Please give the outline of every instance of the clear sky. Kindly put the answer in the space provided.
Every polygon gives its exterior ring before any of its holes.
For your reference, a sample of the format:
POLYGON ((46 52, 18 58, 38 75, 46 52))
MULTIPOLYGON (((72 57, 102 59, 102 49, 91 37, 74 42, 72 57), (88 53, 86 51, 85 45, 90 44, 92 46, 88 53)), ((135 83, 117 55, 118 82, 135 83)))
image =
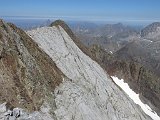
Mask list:
POLYGON ((118 19, 139 20, 160 20, 160 0, 0 0, 0 16, 25 16, 46 17, 51 17, 62 16, 75 17, 86 18, 105 19, 105 18, 112 19, 118 19))

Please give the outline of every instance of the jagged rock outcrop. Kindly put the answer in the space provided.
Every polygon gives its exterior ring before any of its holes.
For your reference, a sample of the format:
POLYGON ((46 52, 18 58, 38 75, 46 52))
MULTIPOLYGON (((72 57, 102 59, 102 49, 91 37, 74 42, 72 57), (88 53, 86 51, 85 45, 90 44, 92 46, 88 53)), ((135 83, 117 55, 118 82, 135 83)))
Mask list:
POLYGON ((149 117, 118 87, 114 83, 105 71, 94 61, 90 57, 83 53, 84 49, 82 51, 79 44, 75 42, 75 40, 70 32, 68 32, 63 24, 58 23, 58 24, 53 23, 51 27, 43 27, 27 32, 28 36, 21 30, 10 24, 1 21, 0 33, 2 34, 0 46, 1 50, 0 71, 1 78, 0 91, 1 96, 0 101, 2 107, 0 109, 0 119, 4 119, 4 117, 9 117, 9 119, 16 119, 20 120, 24 119, 29 120, 75 120, 142 120, 149 120, 152 118, 149 117))

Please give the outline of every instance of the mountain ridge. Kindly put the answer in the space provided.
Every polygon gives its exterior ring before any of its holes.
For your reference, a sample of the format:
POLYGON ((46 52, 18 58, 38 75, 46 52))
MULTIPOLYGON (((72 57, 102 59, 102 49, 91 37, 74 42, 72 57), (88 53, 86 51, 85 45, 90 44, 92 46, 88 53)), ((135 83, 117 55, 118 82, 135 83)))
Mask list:
MULTIPOLYGON (((5 24, 5 27, 1 26, 0 33, 3 33, 0 40, 4 45, 0 44, 1 52, 3 55, 1 61, 0 73, 3 77, 2 82, 7 82, 0 87, 11 87, 10 89, 6 89, 9 94, 1 93, 7 99, 13 98, 9 103, 12 108, 5 108, 5 104, 1 104, 2 108, 0 113, 0 117, 4 118, 6 116, 10 119, 37 119, 41 120, 45 119, 52 120, 69 120, 73 119, 80 120, 86 120, 90 119, 95 120, 114 119, 123 120, 125 119, 130 120, 136 119, 138 120, 145 119, 147 120, 152 119, 144 113, 128 96, 115 85, 107 73, 93 60, 82 51, 66 31, 60 26, 44 27, 35 29, 35 30, 25 32, 11 24, 5 24), (33 112, 25 112, 19 108, 31 111, 33 112), (14 115, 10 115, 10 111, 14 113, 14 115), (7 49, 3 49, 5 44, 7 49), (15 74, 17 78, 13 79, 15 74), (27 96, 23 96, 25 92, 27 96), (29 97, 31 101, 27 100, 29 97), (2 68, 8 68, 6 70, 2 68), (8 79, 6 79, 8 74, 8 79), (8 83, 12 82, 12 84, 8 83), (22 101, 26 100, 26 102, 22 101)), ((0 103, 9 102, 5 100, 0 103)))

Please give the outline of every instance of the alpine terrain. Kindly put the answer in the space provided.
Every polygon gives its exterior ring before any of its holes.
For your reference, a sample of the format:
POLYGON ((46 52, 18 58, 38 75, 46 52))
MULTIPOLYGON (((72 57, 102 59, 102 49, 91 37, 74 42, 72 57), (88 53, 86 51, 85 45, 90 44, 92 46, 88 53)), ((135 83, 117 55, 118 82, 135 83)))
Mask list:
POLYGON ((0 120, 151 120, 152 118, 143 111, 139 105, 135 104, 125 92, 118 86, 114 82, 104 69, 96 62, 96 58, 88 51, 86 47, 82 45, 74 35, 70 29, 64 22, 59 20, 54 22, 48 27, 43 27, 28 31, 25 32, 14 25, 0 20, 0 96, 0 120))
MULTIPOLYGON (((109 75, 113 76, 117 76, 122 79, 129 84, 129 85, 134 91, 140 95, 141 99, 156 111, 157 111, 157 114, 160 114, 160 61, 160 32, 159 27, 160 29, 160 23, 156 22, 149 25, 140 31, 140 36, 138 39, 135 35, 134 40, 132 40, 127 42, 116 51, 112 52, 106 51, 101 44, 97 44, 93 45, 89 47, 90 51, 95 58, 102 67, 107 71, 109 75)), ((99 40, 99 43, 104 42, 100 40, 99 40)), ((121 39, 120 37, 119 40, 121 39)))

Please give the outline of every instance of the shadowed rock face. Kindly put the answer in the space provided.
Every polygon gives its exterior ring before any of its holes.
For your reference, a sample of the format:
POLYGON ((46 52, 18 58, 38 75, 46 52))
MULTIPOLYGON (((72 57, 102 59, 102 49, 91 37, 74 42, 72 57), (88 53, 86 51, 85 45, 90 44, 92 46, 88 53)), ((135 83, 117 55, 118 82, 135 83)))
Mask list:
POLYGON ((159 115, 160 111, 160 78, 159 63, 160 61, 158 53, 156 55, 156 48, 155 51, 153 46, 158 43, 147 42, 149 43, 139 41, 135 41, 131 43, 130 43, 118 51, 114 54, 112 54, 105 52, 102 48, 95 46, 91 47, 90 50, 97 59, 103 68, 107 70, 108 74, 118 76, 119 78, 123 78, 130 86, 134 91, 140 94, 140 96, 147 98, 153 105, 152 107, 156 110, 159 115))
POLYGON ((55 91, 54 90, 54 88, 61 83, 63 74, 59 70, 49 56, 41 50, 35 42, 24 32, 23 31, 12 24, 8 24, 4 22, 1 19, 0 24, 0 77, 1 75, 0 84, 0 102, 7 102, 7 106, 10 110, 11 109, 15 107, 19 107, 28 109, 29 111, 38 110, 42 104, 45 98, 45 96, 49 96, 49 92, 55 91))
POLYGON ((122 49, 116 53, 116 55, 117 59, 121 60, 122 65, 126 65, 126 67, 121 67, 121 68, 123 71, 123 73, 127 73, 124 71, 128 71, 129 72, 127 76, 125 77, 127 78, 131 81, 130 85, 134 87, 132 88, 143 96, 150 100, 159 110, 160 108, 160 65, 159 67, 160 59, 160 53, 156 53, 157 50, 158 49, 153 46, 158 43, 151 42, 150 44, 143 46, 143 43, 135 42, 133 42, 122 49))

